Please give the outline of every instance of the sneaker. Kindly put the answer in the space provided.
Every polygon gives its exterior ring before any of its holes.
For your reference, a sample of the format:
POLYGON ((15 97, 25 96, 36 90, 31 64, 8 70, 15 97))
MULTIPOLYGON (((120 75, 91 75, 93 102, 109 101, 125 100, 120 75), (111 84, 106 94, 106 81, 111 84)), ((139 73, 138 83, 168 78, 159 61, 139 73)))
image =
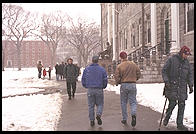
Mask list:
POLYGON ((97 115, 96 117, 98 124, 98 125, 102 125, 102 121, 100 115, 97 115))
POLYGON ((90 123, 91 126, 94 126, 95 124, 94 120, 91 120, 90 123))
POLYGON ((132 119, 131 125, 134 127, 136 124, 136 116, 134 115, 133 114, 132 119))
POLYGON ((71 96, 69 96, 69 100, 71 100, 71 96))
POLYGON ((165 118, 163 122, 163 125, 166 126, 168 125, 168 121, 170 121, 165 118))
POLYGON ((188 131, 188 128, 183 125, 179 125, 181 126, 177 126, 177 129, 181 131, 188 131))
POLYGON ((126 120, 122 120, 121 122, 122 124, 126 124, 128 122, 126 120))

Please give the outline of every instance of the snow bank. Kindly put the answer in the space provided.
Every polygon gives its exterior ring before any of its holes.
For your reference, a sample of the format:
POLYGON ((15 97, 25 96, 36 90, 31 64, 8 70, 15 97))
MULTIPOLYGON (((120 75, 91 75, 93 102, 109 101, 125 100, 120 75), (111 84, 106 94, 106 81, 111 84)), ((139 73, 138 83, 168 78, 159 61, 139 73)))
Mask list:
POLYGON ((5 131, 11 130, 14 131, 48 131, 55 130, 58 120, 60 117, 60 112, 62 101, 62 100, 59 93, 47 95, 38 94, 40 95, 22 96, 14 97, 2 99, 2 130, 5 131))

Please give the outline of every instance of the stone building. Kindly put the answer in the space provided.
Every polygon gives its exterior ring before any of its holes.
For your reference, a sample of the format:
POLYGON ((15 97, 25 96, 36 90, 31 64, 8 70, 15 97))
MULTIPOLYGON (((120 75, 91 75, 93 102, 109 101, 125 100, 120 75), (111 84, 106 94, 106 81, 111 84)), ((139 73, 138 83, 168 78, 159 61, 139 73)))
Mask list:
POLYGON ((102 51, 105 51, 108 41, 112 47, 112 57, 110 63, 113 61, 119 61, 119 53, 123 51, 127 52, 130 60, 132 60, 137 63, 140 67, 142 71, 142 77, 144 78, 139 81, 144 82, 162 82, 161 69, 166 59, 171 55, 178 52, 183 45, 186 45, 191 48, 192 54, 189 58, 192 65, 193 65, 194 61, 194 3, 101 3, 101 27, 102 51))

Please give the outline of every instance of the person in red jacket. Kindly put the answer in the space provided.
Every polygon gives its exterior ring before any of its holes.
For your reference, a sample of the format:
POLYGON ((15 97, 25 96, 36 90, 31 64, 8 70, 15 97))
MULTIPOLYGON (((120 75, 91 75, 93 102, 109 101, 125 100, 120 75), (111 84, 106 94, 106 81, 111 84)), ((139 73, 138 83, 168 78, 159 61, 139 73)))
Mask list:
POLYGON ((46 69, 44 67, 43 72, 43 80, 45 78, 46 74, 46 69))

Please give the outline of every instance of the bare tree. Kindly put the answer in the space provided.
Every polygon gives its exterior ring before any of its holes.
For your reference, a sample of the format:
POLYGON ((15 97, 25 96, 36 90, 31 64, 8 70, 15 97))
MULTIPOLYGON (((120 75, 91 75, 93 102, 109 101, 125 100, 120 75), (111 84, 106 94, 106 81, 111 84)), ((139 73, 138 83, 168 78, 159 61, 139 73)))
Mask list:
POLYGON ((75 25, 72 18, 69 18, 69 21, 71 25, 69 29, 67 30, 66 39, 78 52, 79 55, 78 64, 80 67, 83 60, 83 66, 86 66, 88 62, 88 58, 91 53, 94 50, 98 48, 101 44, 100 45, 101 40, 100 35, 100 29, 98 25, 97 26, 95 22, 88 23, 86 20, 79 17, 77 22, 75 25))
POLYGON ((18 70, 21 70, 21 46, 24 39, 29 37, 30 35, 31 37, 30 33, 31 31, 36 29, 37 28, 34 21, 35 20, 31 14, 30 13, 30 12, 25 11, 22 7, 10 4, 3 4, 4 8, 2 8, 2 9, 4 13, 3 27, 5 28, 5 36, 9 39, 7 40, 11 40, 16 47, 17 49, 17 55, 18 61, 17 59, 18 66, 18 70))
POLYGON ((41 32, 41 34, 33 34, 35 35, 41 39, 49 48, 49 51, 50 49, 52 55, 51 56, 51 66, 53 67, 55 64, 56 55, 56 51, 58 46, 61 42, 62 41, 66 31, 66 25, 65 27, 66 21, 66 14, 65 14, 60 11, 58 11, 48 14, 44 14, 42 17, 41 32))

